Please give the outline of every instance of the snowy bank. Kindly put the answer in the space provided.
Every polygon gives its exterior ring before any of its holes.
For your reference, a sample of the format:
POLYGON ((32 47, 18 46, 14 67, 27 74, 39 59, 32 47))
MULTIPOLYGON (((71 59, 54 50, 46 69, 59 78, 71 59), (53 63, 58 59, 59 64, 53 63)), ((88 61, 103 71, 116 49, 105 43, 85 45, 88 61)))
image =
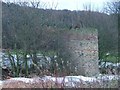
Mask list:
MULTIPOLYGON (((81 85, 86 85, 86 87, 88 87, 88 83, 89 84, 94 86, 97 85, 96 88, 98 85, 100 86, 99 84, 101 84, 101 86, 105 85, 103 82, 104 81, 110 81, 112 83, 111 81, 114 80, 118 80, 120 77, 120 76, 116 75, 105 75, 99 74, 101 75, 91 77, 77 76, 71 76, 59 77, 45 76, 41 78, 40 77, 30 78, 19 77, 15 78, 7 79, 9 80, 0 81, 0 86, 3 82, 4 85, 4 82, 9 82, 7 83, 14 82, 22 82, 28 84, 34 84, 38 83, 37 84, 41 82, 42 82, 44 83, 49 81, 54 82, 58 84, 59 84, 63 85, 63 83, 65 87, 77 87, 75 86, 79 87, 77 86, 82 87, 79 85, 83 84, 81 85)), ((110 85, 111 87, 111 84, 110 85)))

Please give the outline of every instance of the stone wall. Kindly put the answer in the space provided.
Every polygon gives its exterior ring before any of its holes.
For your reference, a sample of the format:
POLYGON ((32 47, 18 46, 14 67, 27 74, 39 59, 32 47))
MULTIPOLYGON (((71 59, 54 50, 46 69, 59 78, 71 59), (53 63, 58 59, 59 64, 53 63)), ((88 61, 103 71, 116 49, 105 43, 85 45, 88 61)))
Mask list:
POLYGON ((69 54, 70 52, 70 59, 72 60, 72 64, 74 64, 74 67, 77 67, 76 70, 79 75, 89 76, 93 76, 94 75, 99 74, 98 63, 98 34, 96 29, 82 29, 80 30, 73 30, 66 32, 66 36, 65 34, 64 37, 66 40, 65 42, 67 51, 68 51, 69 54))

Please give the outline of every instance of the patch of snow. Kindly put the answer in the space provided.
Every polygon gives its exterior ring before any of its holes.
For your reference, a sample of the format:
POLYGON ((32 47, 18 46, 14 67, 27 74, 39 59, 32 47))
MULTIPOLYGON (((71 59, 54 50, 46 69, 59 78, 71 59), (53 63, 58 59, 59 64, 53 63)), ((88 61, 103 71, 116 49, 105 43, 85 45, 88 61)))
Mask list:
POLYGON ((28 78, 21 77, 18 77, 9 79, 11 82, 11 80, 20 81, 27 83, 31 83, 35 80, 28 78))
POLYGON ((2 89, 3 81, 0 80, 0 90, 2 89))
POLYGON ((100 62, 102 63, 98 66, 101 67, 105 67, 103 66, 108 67, 108 66, 119 67, 120 65, 120 63, 116 63, 108 62, 100 62))
POLYGON ((69 82, 80 82, 80 79, 82 79, 78 76, 67 76, 64 78, 67 78, 69 82))
POLYGON ((97 79, 102 80, 110 80, 117 79, 117 81, 120 77, 120 76, 116 75, 99 75, 97 78, 97 79))
POLYGON ((65 80, 65 82, 72 81, 80 82, 80 80, 85 81, 92 82, 98 80, 94 77, 90 77, 78 76, 70 76, 60 77, 56 77, 46 76, 45 75, 44 80, 51 80, 56 81, 56 80, 61 82, 61 80, 62 82, 64 78, 65 80))
POLYGON ((48 80, 51 80, 58 83, 67 82, 68 82, 68 79, 64 77, 54 77, 50 76, 46 76, 41 79, 44 81, 44 82, 48 80))
POLYGON ((110 55, 109 51, 107 54, 106 52, 106 56, 110 55))
POLYGON ((91 77, 79 76, 72 76, 58 77, 46 76, 41 79, 44 81, 51 80, 58 83, 64 83, 66 87, 67 86, 75 87, 76 83, 79 82, 77 83, 82 83, 91 82, 89 83, 94 82, 100 82, 102 80, 109 80, 109 81, 114 79, 116 79, 114 80, 119 79, 118 75, 105 75, 99 74, 96 78, 95 76, 91 77))
POLYGON ((78 76, 72 76, 58 77, 46 76, 41 79, 44 81, 44 82, 48 80, 51 80, 58 83, 64 83, 65 86, 68 86, 75 87, 76 83, 80 83, 93 82, 97 81, 98 80, 94 77, 90 77, 78 76))
POLYGON ((84 81, 92 82, 98 80, 94 77, 90 77, 80 76, 67 76, 68 78, 72 78, 72 80, 74 80, 78 81, 78 79, 84 81))
POLYGON ((55 77, 57 78, 52 77, 51 79, 54 81, 59 83, 68 82, 68 79, 67 79, 63 77, 55 77))
POLYGON ((3 81, 0 80, 0 87, 2 85, 3 81))
MULTIPOLYGON (((87 84, 88 81, 90 83, 95 82, 99 82, 100 81, 101 82, 103 80, 107 81, 110 80, 108 81, 116 79, 114 80, 116 80, 120 78, 120 76, 116 75, 106 75, 100 74, 97 76, 90 77, 80 76, 71 76, 59 77, 45 76, 41 78, 39 77, 35 78, 37 77, 33 78, 28 78, 20 77, 12 78, 6 81, 11 82, 12 80, 15 81, 21 81, 27 83, 36 83, 40 81, 38 80, 43 80, 45 82, 50 81, 48 80, 56 82, 60 84, 62 84, 62 83, 66 86, 70 87, 74 87, 78 84, 76 83, 80 83, 87 84)), ((0 81, 0 85, 1 85, 3 81, 0 81)))
POLYGON ((28 55, 25 57, 29 58, 32 56, 28 55))

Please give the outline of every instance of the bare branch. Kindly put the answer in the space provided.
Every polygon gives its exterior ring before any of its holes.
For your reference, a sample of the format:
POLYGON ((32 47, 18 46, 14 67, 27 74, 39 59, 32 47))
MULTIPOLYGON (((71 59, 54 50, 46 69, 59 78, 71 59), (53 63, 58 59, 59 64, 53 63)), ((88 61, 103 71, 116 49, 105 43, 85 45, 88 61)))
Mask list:
POLYGON ((17 2, 15 3, 21 6, 26 6, 26 7, 30 6, 29 3, 30 2, 17 2))
POLYGON ((120 1, 118 2, 107 2, 105 6, 104 11, 107 13, 119 13, 120 8, 119 10, 120 6, 120 1))
POLYGON ((37 8, 40 6, 40 2, 36 2, 32 1, 31 3, 32 7, 37 8))

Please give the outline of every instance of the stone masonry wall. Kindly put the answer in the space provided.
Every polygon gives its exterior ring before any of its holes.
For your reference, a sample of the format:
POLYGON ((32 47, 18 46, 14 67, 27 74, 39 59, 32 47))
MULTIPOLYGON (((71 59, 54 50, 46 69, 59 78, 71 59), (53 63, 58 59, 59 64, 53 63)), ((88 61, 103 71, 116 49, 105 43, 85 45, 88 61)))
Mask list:
POLYGON ((99 74, 98 63, 98 34, 96 29, 85 29, 87 30, 71 31, 68 33, 67 34, 65 37, 67 37, 66 46, 67 49, 70 53, 71 57, 70 57, 72 61, 77 68, 77 73, 80 75, 88 76, 92 76, 98 74, 99 74))

